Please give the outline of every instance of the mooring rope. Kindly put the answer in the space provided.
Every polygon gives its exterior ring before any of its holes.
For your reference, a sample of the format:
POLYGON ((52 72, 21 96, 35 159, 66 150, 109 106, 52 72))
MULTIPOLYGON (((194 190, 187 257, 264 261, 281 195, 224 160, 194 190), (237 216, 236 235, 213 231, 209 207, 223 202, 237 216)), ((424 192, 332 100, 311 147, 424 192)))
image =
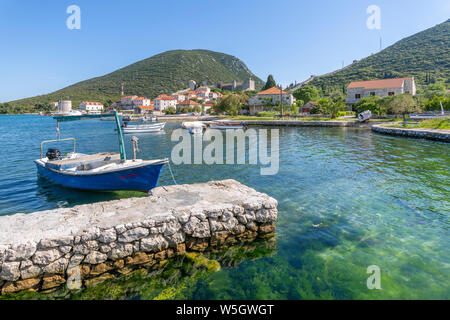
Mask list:
POLYGON ((169 159, 168 164, 170 173, 175 184, 175 185, 179 185, 178 184, 175 179, 171 168, 170 161, 169 159))

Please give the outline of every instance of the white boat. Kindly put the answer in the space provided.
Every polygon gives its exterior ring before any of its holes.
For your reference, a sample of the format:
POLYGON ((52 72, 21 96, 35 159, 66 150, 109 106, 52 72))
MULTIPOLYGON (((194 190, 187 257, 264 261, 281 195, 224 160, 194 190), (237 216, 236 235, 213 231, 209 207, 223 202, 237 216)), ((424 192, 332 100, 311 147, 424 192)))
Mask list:
POLYGON ((141 117, 139 120, 143 122, 156 122, 157 120, 156 116, 150 116, 152 117, 143 116, 145 117, 141 117))
POLYGON ((164 122, 162 123, 149 124, 135 125, 127 125, 122 128, 123 133, 127 134, 132 133, 144 133, 157 132, 161 131, 164 127, 166 123, 164 122))
POLYGON ((200 121, 192 121, 190 122, 183 122, 182 124, 182 128, 187 129, 189 133, 194 134, 202 134, 205 127, 204 123, 200 121))
POLYGON ((245 124, 241 122, 234 122, 227 120, 220 120, 212 122, 211 122, 209 126, 212 129, 241 129, 245 128, 245 124))
POLYGON ((370 110, 365 110, 367 111, 361 112, 362 113, 358 114, 358 118, 359 122, 364 122, 369 120, 372 116, 372 114, 370 110))

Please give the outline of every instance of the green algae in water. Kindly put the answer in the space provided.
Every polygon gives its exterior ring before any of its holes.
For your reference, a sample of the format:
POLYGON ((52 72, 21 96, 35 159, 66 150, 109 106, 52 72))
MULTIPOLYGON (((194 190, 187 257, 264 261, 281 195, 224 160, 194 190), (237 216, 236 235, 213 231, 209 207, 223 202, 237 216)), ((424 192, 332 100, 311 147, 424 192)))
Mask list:
POLYGON ((225 268, 234 268, 247 259, 254 260, 274 253, 276 249, 276 239, 272 238, 267 240, 235 246, 215 252, 189 252, 184 255, 171 259, 160 269, 156 270, 138 269, 128 274, 87 287, 77 290, 71 291, 64 287, 54 292, 46 294, 37 292, 27 291, 0 296, 0 300, 20 299, 35 300, 64 299, 82 300, 115 299, 153 299, 157 300, 174 299, 186 299, 196 287, 196 283, 225 268))

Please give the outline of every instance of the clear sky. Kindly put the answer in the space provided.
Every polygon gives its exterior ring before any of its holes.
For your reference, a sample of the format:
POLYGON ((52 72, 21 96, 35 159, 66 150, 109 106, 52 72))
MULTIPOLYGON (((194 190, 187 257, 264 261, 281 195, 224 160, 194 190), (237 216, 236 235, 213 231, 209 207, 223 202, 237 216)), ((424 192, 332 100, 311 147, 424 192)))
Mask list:
POLYGON ((117 1, 95 0, 0 0, 0 102, 48 93, 79 81, 108 73, 132 63, 164 51, 175 49, 207 49, 227 53, 242 59, 255 74, 265 81, 268 74, 273 74, 276 81, 286 85, 292 82, 305 80, 312 74, 321 74, 334 70, 379 50, 380 36, 385 47, 405 37, 443 22, 450 17, 450 0, 338 0, 222 0, 139 0, 117 1), (70 30, 66 27, 67 7, 74 4, 81 8, 81 30, 70 30), (365 24, 369 16, 365 11, 369 5, 378 5, 381 10, 381 30, 369 30, 365 24))

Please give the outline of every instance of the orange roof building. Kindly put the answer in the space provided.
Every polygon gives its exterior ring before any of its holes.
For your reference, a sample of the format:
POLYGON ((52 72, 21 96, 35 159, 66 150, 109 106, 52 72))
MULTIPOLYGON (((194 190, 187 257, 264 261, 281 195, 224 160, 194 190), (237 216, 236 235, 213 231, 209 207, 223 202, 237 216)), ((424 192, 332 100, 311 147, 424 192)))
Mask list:
POLYGON ((398 78, 386 79, 363 81, 358 81, 352 82, 348 85, 347 90, 346 104, 352 106, 356 103, 361 99, 366 97, 375 96, 381 97, 398 95, 401 94, 407 94, 416 95, 416 87, 414 77, 408 77, 404 78, 398 78))

